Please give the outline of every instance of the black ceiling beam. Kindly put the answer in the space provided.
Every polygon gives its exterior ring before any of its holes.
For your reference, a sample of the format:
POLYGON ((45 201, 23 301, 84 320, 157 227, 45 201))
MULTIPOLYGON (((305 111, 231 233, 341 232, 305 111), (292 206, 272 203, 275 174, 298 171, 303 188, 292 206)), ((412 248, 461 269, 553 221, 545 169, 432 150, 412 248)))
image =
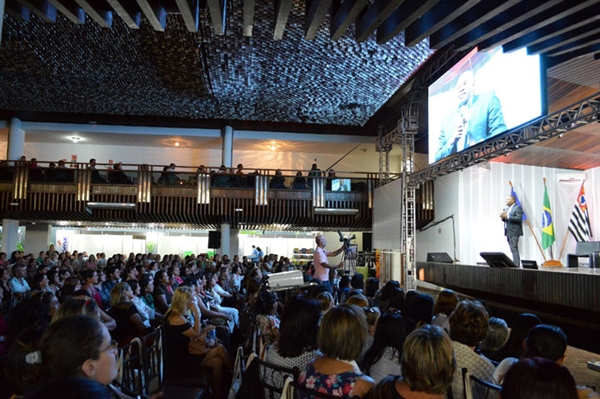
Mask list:
POLYGON ((275 13, 275 24, 273 38, 276 40, 282 40, 283 36, 289 15, 290 15, 292 6, 293 4, 293 0, 276 0, 275 13))
POLYGON ((19 22, 28 22, 30 19, 30 10, 21 4, 7 0, 5 7, 5 13, 15 20, 19 22))
POLYGON ((598 18, 600 11, 600 3, 599 3, 584 9, 560 19, 541 28, 523 35, 514 40, 508 42, 503 45, 503 50, 509 52, 524 47, 528 47, 544 41, 558 35, 576 29, 585 25, 592 21, 596 26, 600 25, 598 18))
POLYGON ((377 44, 383 44, 390 40, 414 22, 438 3, 441 0, 425 0, 418 2, 412 1, 403 3, 393 11, 377 29, 377 44))
MULTIPOLYGON (((587 47, 557 56, 551 56, 545 57, 547 69, 557 65, 571 60, 572 59, 600 51, 600 44, 595 44, 587 47)), ((600 56, 600 53, 594 55, 595 59, 600 59, 595 57, 600 56)))
POLYGON ((550 0, 542 3, 531 1, 524 1, 517 4, 484 23, 480 26, 457 39, 454 42, 457 49, 464 50, 472 48, 481 42, 504 32, 526 21, 542 12, 552 6, 561 3, 563 0, 550 0))
POLYGON ((199 22, 200 9, 200 5, 199 0, 176 0, 177 6, 184 20, 184 22, 189 32, 198 32, 199 22))
POLYGON ((141 21, 141 13, 137 10, 130 8, 126 8, 125 4, 131 5, 131 2, 123 0, 107 0, 108 3, 129 28, 134 29, 139 29, 141 21))
POLYGON ((112 25, 112 20, 113 16, 112 11, 101 9, 100 8, 96 9, 94 4, 88 0, 75 0, 79 6, 81 6, 90 18, 91 18, 99 25, 104 28, 110 28, 112 25))
POLYGON ((405 0, 377 0, 370 4, 365 11, 356 24, 356 42, 362 42, 368 39, 379 26, 387 20, 390 16, 405 0))
POLYGON ((305 17, 305 40, 313 40, 317 33, 331 6, 333 0, 307 0, 306 4, 305 17))
POLYGON ((166 20, 167 14, 166 10, 162 5, 159 0, 136 0, 138 5, 152 26, 155 31, 164 31, 166 28, 166 20))
POLYGON ((56 17, 57 11, 55 7, 47 1, 43 0, 17 0, 21 5, 27 7, 30 11, 36 15, 41 19, 46 22, 56 22, 56 17))
POLYGON ((252 33, 254 21, 254 12, 255 0, 244 0, 243 2, 244 6, 243 11, 243 35, 247 37, 252 37, 252 33))
POLYGON ((600 60, 600 53, 596 53, 595 55, 594 53, 594 60, 600 60))
MULTIPOLYGON (((571 0, 558 3, 552 7, 547 8, 528 19, 487 39, 479 42, 478 47, 482 50, 490 49, 506 43, 510 41, 534 31, 577 12, 594 4, 600 2, 600 0, 571 0)), ((547 6, 550 4, 544 1, 543 6, 547 6)))
MULTIPOLYGON (((595 34, 581 39, 557 48, 549 52, 548 56, 558 56, 567 53, 580 50, 584 48, 589 48, 599 43, 600 43, 600 32, 595 34)), ((588 51, 589 53, 594 51, 588 51)))
POLYGON ((359 15, 368 3, 368 0, 347 0, 341 3, 341 0, 334 0, 332 8, 330 28, 330 37, 333 42, 339 40, 349 27, 359 15))
POLYGON ((76 4, 74 0, 48 0, 53 6, 72 22, 76 24, 81 24, 85 22, 85 12, 80 6, 76 4))
POLYGON ((226 20, 226 0, 207 0, 207 3, 212 23, 214 34, 221 36, 225 34, 226 20))
POLYGON ((600 23, 594 21, 578 28, 556 36, 527 47, 527 54, 554 53, 550 51, 560 47, 600 32, 600 23))
MULTIPOLYGON (((512 7, 518 8, 522 5, 529 8, 529 4, 519 4, 520 0, 485 0, 467 11, 457 19, 447 24, 438 31, 432 34, 429 39, 430 48, 435 49, 440 49, 461 36, 474 36, 476 38, 491 30, 497 29, 500 24, 499 18, 502 23, 510 21, 509 16, 502 13, 512 7), (496 19, 497 23, 491 23, 496 19)), ((521 15, 523 10, 518 10, 520 11, 517 15, 521 15)), ((456 47, 460 44, 455 43, 456 47)), ((469 41, 473 40, 469 37, 469 41)))
POLYGON ((461 0, 452 3, 444 2, 439 3, 432 8, 406 28, 405 33, 405 46, 413 46, 440 29, 451 21, 455 19, 482 0, 461 0))

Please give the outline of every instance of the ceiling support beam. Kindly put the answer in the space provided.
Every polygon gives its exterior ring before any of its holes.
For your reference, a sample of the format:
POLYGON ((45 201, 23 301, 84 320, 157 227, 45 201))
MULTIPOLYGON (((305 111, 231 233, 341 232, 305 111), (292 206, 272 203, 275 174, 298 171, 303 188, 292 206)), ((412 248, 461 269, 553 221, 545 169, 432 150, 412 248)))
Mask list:
MULTIPOLYGON (((4 12, 14 19, 19 22, 28 22, 30 19, 30 10, 24 6, 15 2, 12 0, 7 0, 4 8, 4 12)), ((0 39, 1 41, 1 36, 0 39)))
POLYGON ((549 0, 543 3, 518 0, 517 5, 513 2, 509 5, 515 7, 505 8, 501 4, 496 6, 501 12, 496 14, 496 16, 484 22, 475 29, 469 29, 471 30, 454 41, 454 45, 459 49, 466 50, 471 49, 479 43, 511 28, 535 16, 539 13, 561 2, 563 0, 549 0))
POLYGON ((74 0, 48 0, 53 6, 72 22, 76 24, 81 24, 85 22, 85 13, 83 9, 74 2, 74 0))
POLYGON ((255 0, 244 0, 243 19, 243 35, 246 37, 252 37, 252 33, 254 21, 254 12, 255 0))
POLYGON ((547 25, 541 28, 524 35, 503 45, 503 51, 508 52, 524 47, 528 47, 544 41, 551 38, 576 29, 590 23, 596 28, 600 25, 598 18, 600 11, 600 3, 572 14, 547 25))
MULTIPOLYGON (((600 42, 600 32, 593 35, 566 45, 559 47, 550 52, 549 56, 555 56, 562 55, 566 53, 572 53, 572 52, 586 48, 592 48, 600 42)), ((595 52, 593 51, 589 51, 586 53, 595 52)))
MULTIPOLYGON (((439 49, 445 46, 456 39, 464 35, 469 36, 469 43, 472 39, 471 36, 477 37, 491 29, 497 29, 489 21, 501 19, 497 15, 518 4, 522 0, 485 0, 474 7, 468 10, 461 16, 430 36, 430 48, 439 49)), ((508 15, 501 18, 503 23, 510 21, 508 15)), ((523 10, 518 11, 520 12, 515 11, 515 15, 521 16, 523 10)), ((556 2, 561 0, 552 0, 556 2)))
POLYGON ((405 46, 414 46, 458 17, 481 1, 482 0, 462 0, 450 4, 446 2, 439 3, 429 10, 421 17, 408 26, 405 31, 405 46))
POLYGON ((418 19, 436 5, 441 0, 425 0, 418 2, 405 2, 398 7, 385 20, 377 30, 377 44, 383 44, 390 40, 418 19))
POLYGON ((176 0, 177 6, 183 18, 187 28, 189 32, 198 32, 199 22, 200 7, 199 0, 176 0))
POLYGON ((597 21, 556 36, 533 45, 528 46, 527 49, 528 54, 536 54, 545 53, 554 54, 552 50, 580 40, 600 32, 600 25, 597 21))
POLYGON ((55 22, 56 20, 57 10, 52 4, 47 1, 43 0, 17 0, 21 5, 27 7, 30 11, 36 15, 41 19, 46 22, 55 22))
POLYGON ((330 26, 330 37, 332 41, 336 41, 340 39, 342 35, 346 32, 348 28, 366 6, 368 4, 368 0, 345 0, 342 4, 340 0, 334 0, 331 14, 332 16, 330 26))
MULTIPOLYGON (((495 32, 494 35, 484 40, 478 39, 477 41, 480 50, 484 51, 511 41, 559 20, 599 2, 600 0, 570 0, 561 2, 550 8, 551 2, 542 2, 542 6, 537 8, 537 13, 529 18, 521 22, 499 32, 495 32)), ((530 3, 538 3, 536 2, 527 2, 530 3)))
POLYGON ((333 0, 307 0, 306 4, 305 17, 305 40, 313 40, 317 33, 331 6, 333 0))
POLYGON ((226 20, 226 12, 227 0, 207 0, 209 11, 211 18, 214 34, 221 36, 225 34, 226 20))
POLYGON ((129 4, 131 6, 131 2, 126 2, 123 0, 106 0, 109 4, 117 14, 125 23, 129 28, 134 29, 139 29, 141 21, 141 13, 137 10, 130 8, 126 8, 125 4, 129 4))
POLYGON ((375 2, 371 3, 356 24, 356 42, 362 42, 368 39, 383 22, 387 20, 389 16, 393 13, 404 0, 376 0, 375 2))
POLYGON ((99 9, 97 11, 94 7, 88 0, 75 0, 79 6, 81 6, 87 14, 90 17, 99 25, 104 28, 110 28, 112 25, 112 20, 113 16, 112 11, 99 9))
POLYGON ((276 0, 275 15, 275 26, 273 38, 276 40, 282 40, 287 21, 290 14, 293 3, 293 0, 276 0))
POLYGON ((165 9, 161 4, 160 1, 152 0, 136 0, 138 5, 156 32, 157 31, 164 31, 166 28, 166 21, 167 13, 165 9))

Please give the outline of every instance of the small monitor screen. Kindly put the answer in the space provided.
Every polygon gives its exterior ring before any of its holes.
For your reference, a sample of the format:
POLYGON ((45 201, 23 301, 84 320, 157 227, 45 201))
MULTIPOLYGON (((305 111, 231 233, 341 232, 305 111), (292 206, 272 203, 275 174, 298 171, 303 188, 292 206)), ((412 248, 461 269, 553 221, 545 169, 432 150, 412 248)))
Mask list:
POLYGON ((477 48, 472 51, 429 87, 428 109, 429 163, 431 164, 521 125, 542 115, 545 111, 545 75, 538 55, 527 55, 526 48, 510 53, 502 53, 502 47, 490 51, 478 52, 477 48))
POLYGON ((342 178, 338 179, 333 179, 332 182, 332 191, 351 191, 351 183, 350 179, 345 179, 342 178))

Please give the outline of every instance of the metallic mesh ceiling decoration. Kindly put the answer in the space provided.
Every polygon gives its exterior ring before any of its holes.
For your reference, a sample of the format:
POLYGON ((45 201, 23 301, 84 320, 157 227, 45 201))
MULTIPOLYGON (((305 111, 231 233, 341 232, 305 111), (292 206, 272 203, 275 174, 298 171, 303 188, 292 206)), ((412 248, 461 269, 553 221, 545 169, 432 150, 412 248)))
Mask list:
POLYGON ((375 35, 360 43, 355 40, 353 24, 337 42, 329 39, 329 16, 323 20, 314 40, 304 39, 304 2, 294 1, 282 40, 273 40, 275 6, 272 2, 256 2, 252 37, 243 36, 243 1, 234 1, 228 13, 225 36, 214 35, 207 10, 203 10, 200 20, 202 25, 198 32, 189 32, 181 14, 168 14, 165 32, 156 31, 143 16, 138 29, 131 29, 116 14, 110 28, 102 28, 87 15, 84 24, 75 24, 59 13, 54 23, 45 22, 33 14, 24 23, 5 15, 0 50, 0 110, 13 111, 205 119, 363 126, 370 118, 432 53, 425 40, 412 47, 405 47, 403 31, 384 44, 377 44, 375 35))

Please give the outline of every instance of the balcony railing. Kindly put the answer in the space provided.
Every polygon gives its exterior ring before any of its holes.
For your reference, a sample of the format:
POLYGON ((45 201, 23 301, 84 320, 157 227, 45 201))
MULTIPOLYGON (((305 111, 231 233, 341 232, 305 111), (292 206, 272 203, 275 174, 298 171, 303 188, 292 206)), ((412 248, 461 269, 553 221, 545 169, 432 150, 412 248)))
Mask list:
POLYGON ((326 175, 319 171, 301 171, 265 169, 248 169, 232 170, 227 168, 178 166, 176 170, 156 165, 97 164, 93 169, 90 164, 73 162, 54 165, 50 162, 0 161, 0 217, 19 220, 37 220, 94 223, 156 223, 166 225, 186 225, 192 228, 204 228, 213 229, 224 223, 230 224, 232 228, 282 230, 340 229, 370 230, 372 223, 372 196, 376 180, 376 173, 344 172, 326 175))

